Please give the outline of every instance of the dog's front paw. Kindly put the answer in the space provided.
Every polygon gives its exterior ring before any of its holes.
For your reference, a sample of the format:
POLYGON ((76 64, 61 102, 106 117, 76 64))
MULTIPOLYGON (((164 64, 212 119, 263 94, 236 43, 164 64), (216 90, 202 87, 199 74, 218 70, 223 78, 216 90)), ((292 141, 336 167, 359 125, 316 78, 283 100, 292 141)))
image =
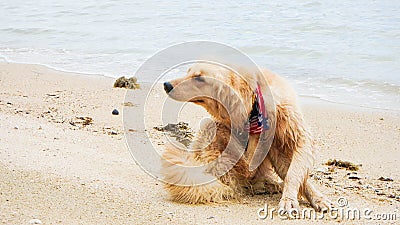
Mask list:
POLYGON ((294 199, 286 197, 282 197, 279 204, 279 213, 290 213, 294 210, 296 210, 298 213, 300 210, 299 203, 297 199, 294 199))
POLYGON ((318 197, 312 200, 310 203, 314 209, 318 212, 326 212, 332 208, 332 204, 330 200, 324 196, 320 196, 322 197, 318 197))

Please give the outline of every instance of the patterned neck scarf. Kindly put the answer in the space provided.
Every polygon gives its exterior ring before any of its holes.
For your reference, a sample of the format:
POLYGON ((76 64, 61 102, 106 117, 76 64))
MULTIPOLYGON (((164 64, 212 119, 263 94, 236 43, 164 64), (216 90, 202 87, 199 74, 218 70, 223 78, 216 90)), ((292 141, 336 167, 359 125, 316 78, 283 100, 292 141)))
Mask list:
POLYGON ((253 105, 253 107, 248 120, 245 127, 249 134, 259 134, 269 129, 268 115, 266 109, 265 111, 265 106, 263 97, 261 89, 259 84, 257 84, 257 87, 254 94, 255 95, 255 99, 253 105))

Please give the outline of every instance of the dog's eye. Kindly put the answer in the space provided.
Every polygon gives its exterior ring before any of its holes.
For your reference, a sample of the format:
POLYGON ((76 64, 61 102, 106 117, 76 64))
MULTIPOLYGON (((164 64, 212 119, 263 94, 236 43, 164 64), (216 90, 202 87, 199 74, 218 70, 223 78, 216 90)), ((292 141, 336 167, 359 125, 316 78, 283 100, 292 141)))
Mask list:
POLYGON ((195 80, 200 82, 204 82, 205 81, 204 77, 203 77, 199 75, 198 75, 194 77, 195 80))

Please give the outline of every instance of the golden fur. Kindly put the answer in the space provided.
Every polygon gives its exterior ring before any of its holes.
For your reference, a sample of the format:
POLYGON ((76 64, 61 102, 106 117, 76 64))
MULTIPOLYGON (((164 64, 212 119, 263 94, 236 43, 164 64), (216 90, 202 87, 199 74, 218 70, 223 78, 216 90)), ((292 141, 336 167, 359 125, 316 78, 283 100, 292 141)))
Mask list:
POLYGON ((316 210, 325 210, 330 208, 330 202, 307 180, 309 171, 312 167, 314 159, 313 141, 297 103, 297 98, 294 91, 283 78, 266 70, 261 73, 251 73, 244 71, 238 71, 242 76, 237 75, 231 71, 221 66, 201 63, 193 65, 188 71, 187 76, 170 81, 174 91, 169 92, 169 96, 175 100, 192 102, 204 107, 213 118, 215 123, 208 123, 199 131, 190 147, 195 153, 183 152, 176 147, 168 146, 163 155, 162 173, 167 182, 166 187, 174 201, 194 204, 225 201, 236 198, 245 192, 244 186, 254 191, 258 188, 271 189, 271 186, 276 187, 283 193, 279 204, 280 208, 286 211, 299 208, 298 201, 298 196, 304 196, 316 210), (271 120, 271 124, 276 127, 273 141, 267 156, 257 170, 249 171, 249 163, 253 156, 255 147, 258 143, 258 135, 251 135, 246 152, 241 141, 235 135, 231 135, 231 131, 241 129, 248 118, 254 102, 254 93, 257 83, 264 89, 267 85, 271 91, 273 98, 266 98, 266 107, 271 120), (196 166, 209 163, 214 161, 216 162, 198 174, 191 174, 190 171, 176 165, 196 166), (196 179, 203 179, 207 176, 215 181, 200 185, 196 179), (230 159, 244 152, 237 163, 230 159), (223 175, 225 168, 233 168, 223 175), (222 154, 228 154, 228 157, 218 157, 222 154), (175 185, 184 183, 188 185, 175 185), (206 147, 203 143, 209 143, 206 147))

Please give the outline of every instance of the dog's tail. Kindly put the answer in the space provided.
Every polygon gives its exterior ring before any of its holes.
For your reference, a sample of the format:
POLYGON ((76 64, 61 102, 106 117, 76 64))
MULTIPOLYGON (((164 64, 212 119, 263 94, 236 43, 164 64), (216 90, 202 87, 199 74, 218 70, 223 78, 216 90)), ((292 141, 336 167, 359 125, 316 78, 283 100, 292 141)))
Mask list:
POLYGON ((162 170, 161 172, 164 177, 166 184, 165 186, 173 200, 179 202, 193 204, 218 202, 222 202, 233 199, 237 197, 234 190, 229 186, 224 184, 210 174, 205 171, 204 167, 200 167, 203 163, 193 157, 194 156, 188 152, 169 145, 167 146, 163 155, 162 164, 162 170))

